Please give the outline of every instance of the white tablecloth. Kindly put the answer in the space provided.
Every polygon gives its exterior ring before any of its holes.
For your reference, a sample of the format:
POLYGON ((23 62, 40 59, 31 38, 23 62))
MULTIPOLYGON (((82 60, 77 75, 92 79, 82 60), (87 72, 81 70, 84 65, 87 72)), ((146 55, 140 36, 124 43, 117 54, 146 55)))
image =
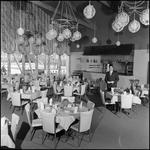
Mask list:
MULTIPOLYGON (((84 106, 81 108, 79 108, 78 113, 73 113, 72 114, 73 110, 71 111, 71 107, 70 109, 69 108, 64 111, 65 110, 60 110, 59 113, 60 114, 56 116, 56 122, 59 123, 60 127, 61 126, 67 131, 70 125, 74 122, 77 117, 79 117, 81 111, 82 112, 88 111, 88 108, 84 106), (66 112, 67 111, 68 110, 68 111, 68 112, 66 112), (70 110, 70 112, 69 111, 69 110, 70 110)), ((40 114, 40 110, 38 109, 34 112, 38 115, 39 119, 41 117, 40 114)), ((50 109, 44 109, 45 111, 50 112, 50 109)))
POLYGON ((10 148, 15 148, 15 144, 14 143, 8 134, 8 124, 6 123, 5 125, 1 126, 1 146, 6 146, 10 148))
MULTIPOLYGON (((119 102, 120 102, 121 98, 121 94, 116 93, 118 94, 113 94, 110 92, 106 92, 106 98, 112 99, 111 100, 112 103, 119 102)), ((133 103, 137 104, 141 104, 141 99, 137 96, 133 96, 133 103)))
POLYGON ((141 97, 144 97, 144 94, 148 94, 149 91, 147 89, 143 89, 141 95, 141 97))

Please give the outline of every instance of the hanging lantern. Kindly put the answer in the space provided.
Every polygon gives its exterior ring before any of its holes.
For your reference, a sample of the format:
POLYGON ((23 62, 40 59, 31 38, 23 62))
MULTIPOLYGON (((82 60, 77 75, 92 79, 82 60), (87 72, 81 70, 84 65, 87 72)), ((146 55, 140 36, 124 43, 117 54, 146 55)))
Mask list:
POLYGON ((68 39, 68 37, 69 39, 72 35, 71 31, 67 28, 68 29, 63 30, 63 34, 64 38, 68 39))
POLYGON ((119 42, 118 40, 116 43, 117 46, 120 46, 121 44, 120 40, 119 42))
POLYGON ((17 32, 19 35, 23 35, 24 33, 24 29, 20 27, 17 31, 17 32))
POLYGON ((95 43, 97 42, 97 38, 95 37, 93 37, 92 42, 95 43))
POLYGON ((43 44, 42 43, 42 42, 41 38, 37 38, 36 40, 36 44, 39 45, 43 44))
POLYGON ((80 45, 78 44, 75 46, 78 48, 80 48, 80 45))
POLYGON ((149 9, 148 8, 146 9, 141 13, 140 18, 140 22, 145 25, 149 25, 149 9))
POLYGON ((93 18, 96 12, 95 7, 94 9, 93 5, 90 4, 84 8, 83 13, 86 18, 89 19, 93 18))
POLYGON ((81 39, 81 35, 82 36, 80 32, 79 31, 75 31, 77 32, 74 32, 73 36, 75 40, 77 40, 81 39))
POLYGON ((116 21, 117 23, 117 21, 121 24, 123 24, 121 25, 125 27, 129 22, 129 15, 123 11, 117 15, 115 19, 116 21))
POLYGON ((20 36, 17 41, 18 44, 23 44, 24 42, 24 37, 22 36, 20 36))
POLYGON ((30 37, 29 40, 30 44, 34 44, 35 42, 35 38, 34 37, 30 37))
POLYGON ((112 25, 112 29, 116 32, 118 32, 122 31, 124 27, 120 22, 116 22, 116 21, 117 20, 113 21, 112 25))
POLYGON ((46 38, 49 40, 53 40, 52 39, 56 38, 57 34, 56 30, 53 29, 53 28, 46 34, 46 38))
POLYGON ((64 40, 64 37, 62 33, 59 33, 59 36, 57 38, 58 41, 61 42, 64 40))
POLYGON ((134 20, 131 22, 130 23, 128 26, 129 31, 133 33, 137 32, 140 28, 141 25, 140 24, 137 20, 134 20))
POLYGON ((76 40, 73 35, 70 39, 72 42, 76 41, 76 40))

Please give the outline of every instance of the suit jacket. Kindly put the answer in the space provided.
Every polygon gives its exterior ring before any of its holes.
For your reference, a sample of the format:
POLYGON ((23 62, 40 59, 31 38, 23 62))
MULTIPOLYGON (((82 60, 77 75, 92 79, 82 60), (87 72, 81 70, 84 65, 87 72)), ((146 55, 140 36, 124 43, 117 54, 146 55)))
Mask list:
POLYGON ((119 77, 117 71, 113 71, 111 75, 110 76, 110 72, 107 72, 105 77, 105 81, 107 84, 107 88, 116 87, 117 87, 117 82, 119 81, 119 77), (107 81, 114 81, 113 85, 112 83, 107 83, 107 81))

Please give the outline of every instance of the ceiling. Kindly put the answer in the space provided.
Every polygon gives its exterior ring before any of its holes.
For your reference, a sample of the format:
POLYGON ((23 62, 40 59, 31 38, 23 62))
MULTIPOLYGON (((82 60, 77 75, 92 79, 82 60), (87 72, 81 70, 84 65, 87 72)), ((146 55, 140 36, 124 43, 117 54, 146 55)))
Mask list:
MULTIPOLYGON (((86 27, 93 30, 93 21, 89 19, 85 18, 84 14, 83 16, 83 11, 85 7, 89 4, 89 1, 70 1, 71 5, 72 8, 77 19, 79 24, 79 28, 86 27)), ((58 5, 58 12, 56 13, 61 14, 62 8, 62 3, 65 1, 30 1, 31 2, 38 5, 42 10, 52 17, 56 9, 57 5, 58 5), (60 2, 60 4, 59 6, 58 3, 60 2)), ((94 8, 97 4, 97 6, 102 4, 104 7, 103 11, 109 11, 110 13, 114 13, 118 11, 118 5, 120 5, 120 1, 91 1, 91 4, 94 5, 94 8)), ((55 19, 56 18, 61 16, 56 15, 55 19)), ((66 15, 63 13, 64 17, 66 15)), ((66 11, 62 11, 64 12, 66 11)), ((96 11, 97 13, 97 10, 96 11)))

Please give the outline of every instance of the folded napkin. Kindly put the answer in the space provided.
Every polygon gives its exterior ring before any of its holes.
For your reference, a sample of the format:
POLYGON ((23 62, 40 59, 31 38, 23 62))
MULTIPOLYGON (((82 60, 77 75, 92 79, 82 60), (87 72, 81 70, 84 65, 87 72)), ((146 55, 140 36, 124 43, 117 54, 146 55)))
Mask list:
POLYGON ((40 102, 40 106, 41 110, 44 110, 44 106, 43 102, 40 102))
POLYGON ((82 108, 82 104, 83 102, 81 100, 79 107, 80 108, 82 108))
POLYGON ((75 107, 74 109, 74 113, 77 113, 78 111, 78 107, 75 107))
POLYGON ((53 102, 52 97, 49 101, 49 105, 52 106, 52 100, 53 102))
POLYGON ((11 120, 10 122, 9 119, 4 116, 4 117, 1 118, 1 127, 5 125, 7 121, 10 125, 11 124, 11 120))

